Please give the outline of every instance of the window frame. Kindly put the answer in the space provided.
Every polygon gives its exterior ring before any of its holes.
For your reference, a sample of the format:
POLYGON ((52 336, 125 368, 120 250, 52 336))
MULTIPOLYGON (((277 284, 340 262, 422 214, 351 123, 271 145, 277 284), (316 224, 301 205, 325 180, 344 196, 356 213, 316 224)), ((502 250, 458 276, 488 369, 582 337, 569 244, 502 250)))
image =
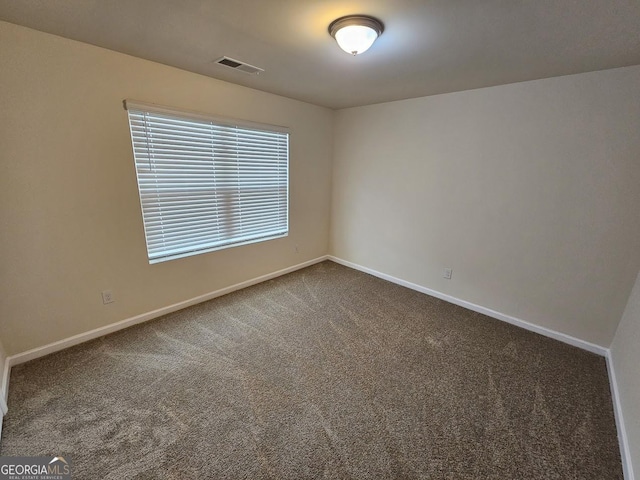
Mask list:
MULTIPOLYGON (((136 187, 138 191, 148 263, 155 264, 163 262, 240 246, 287 237, 289 233, 290 197, 290 131, 288 127, 222 117, 183 109, 180 109, 127 99, 122 102, 127 114, 134 165, 136 173, 136 187), (286 168, 285 181, 286 188, 285 201, 285 232, 267 233, 262 236, 245 240, 233 241, 233 236, 224 237, 228 242, 224 244, 201 248, 196 245, 190 250, 163 255, 153 254, 150 248, 148 227, 143 196, 143 190, 140 177, 140 165, 136 156, 136 145, 130 111, 141 112, 147 112, 153 114, 165 115, 175 118, 210 123, 215 127, 223 128, 227 127, 286 135, 285 145, 286 149, 285 164, 286 168)), ((223 214, 219 210, 215 213, 218 217, 223 214)), ((213 169, 219 168, 213 163, 213 169)), ((234 238, 242 239, 242 235, 234 238)), ((210 239, 213 240, 213 232, 210 239)), ((277 197, 282 201, 281 196, 277 197)))

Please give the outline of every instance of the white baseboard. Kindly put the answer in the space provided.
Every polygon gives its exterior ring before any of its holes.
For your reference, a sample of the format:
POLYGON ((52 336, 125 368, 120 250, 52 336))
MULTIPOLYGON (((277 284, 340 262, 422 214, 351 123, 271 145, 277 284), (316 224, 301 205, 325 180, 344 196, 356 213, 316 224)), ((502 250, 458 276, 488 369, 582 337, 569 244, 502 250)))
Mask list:
POLYGON ((7 406, 8 388, 8 381, 10 368, 9 363, 6 358, 4 364, 2 371, 0 379, 0 437, 1 439, 3 418, 8 410, 7 406))
POLYGON ((224 295, 292 272, 318 263, 328 259, 328 256, 323 256, 280 270, 221 289, 171 305, 86 332, 14 355, 7 357, 4 382, 7 391, 9 382, 8 371, 14 366, 70 347, 132 326, 224 295))
POLYGON ((372 275, 377 277, 443 300, 508 323, 577 347, 602 356, 606 356, 608 352, 608 348, 585 341, 560 332, 536 325, 509 315, 475 304, 429 288, 394 277, 390 275, 329 255, 328 259, 340 264, 372 275))
POLYGON ((2 372, 0 372, 0 411, 2 415, 6 414, 7 410, 8 390, 9 386, 10 370, 10 363, 7 358, 5 360, 4 367, 2 372))
POLYGON ((8 393, 9 379, 10 367, 8 359, 6 357, 3 366, 2 372, 0 372, 0 418, 4 416, 7 412, 7 405, 8 393))
POLYGON ((622 408, 612 356, 609 350, 606 357, 607 367, 614 413, 617 430, 624 476, 625 480, 635 480, 631 459, 631 453, 629 447, 628 439, 623 418, 622 408))

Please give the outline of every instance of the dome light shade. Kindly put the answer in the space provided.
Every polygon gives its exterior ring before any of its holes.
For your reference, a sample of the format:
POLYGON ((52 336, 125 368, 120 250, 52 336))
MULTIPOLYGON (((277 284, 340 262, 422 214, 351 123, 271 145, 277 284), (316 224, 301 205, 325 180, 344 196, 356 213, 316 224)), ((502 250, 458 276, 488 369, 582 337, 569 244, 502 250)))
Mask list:
POLYGON ((366 26, 352 25, 350 26, 344 27, 337 31, 335 35, 335 38, 339 46, 346 52, 354 55, 362 53, 369 49, 377 37, 376 31, 366 26))
POLYGON ((372 17, 360 15, 352 15, 337 19, 329 25, 329 33, 334 37, 338 44, 344 51, 353 55, 361 54, 370 48, 379 35, 381 35, 384 29, 383 24, 378 20, 372 17))

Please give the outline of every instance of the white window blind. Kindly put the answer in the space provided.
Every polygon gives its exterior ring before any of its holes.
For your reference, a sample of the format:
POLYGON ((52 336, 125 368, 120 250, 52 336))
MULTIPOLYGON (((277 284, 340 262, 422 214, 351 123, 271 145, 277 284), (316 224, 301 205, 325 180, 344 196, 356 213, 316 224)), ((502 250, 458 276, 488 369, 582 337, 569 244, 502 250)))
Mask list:
POLYGON ((288 233, 288 131, 284 128, 224 120, 126 101, 135 161, 149 261, 153 263, 227 247, 284 236, 288 233))

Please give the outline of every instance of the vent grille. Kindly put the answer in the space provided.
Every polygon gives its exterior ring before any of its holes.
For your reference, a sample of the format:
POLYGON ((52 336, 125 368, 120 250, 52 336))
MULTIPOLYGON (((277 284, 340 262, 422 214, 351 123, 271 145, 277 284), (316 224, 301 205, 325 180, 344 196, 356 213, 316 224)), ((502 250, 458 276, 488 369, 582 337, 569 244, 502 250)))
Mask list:
POLYGON ((218 64, 249 74, 258 74, 265 71, 263 69, 229 57, 224 56, 215 60, 214 63, 218 64))

